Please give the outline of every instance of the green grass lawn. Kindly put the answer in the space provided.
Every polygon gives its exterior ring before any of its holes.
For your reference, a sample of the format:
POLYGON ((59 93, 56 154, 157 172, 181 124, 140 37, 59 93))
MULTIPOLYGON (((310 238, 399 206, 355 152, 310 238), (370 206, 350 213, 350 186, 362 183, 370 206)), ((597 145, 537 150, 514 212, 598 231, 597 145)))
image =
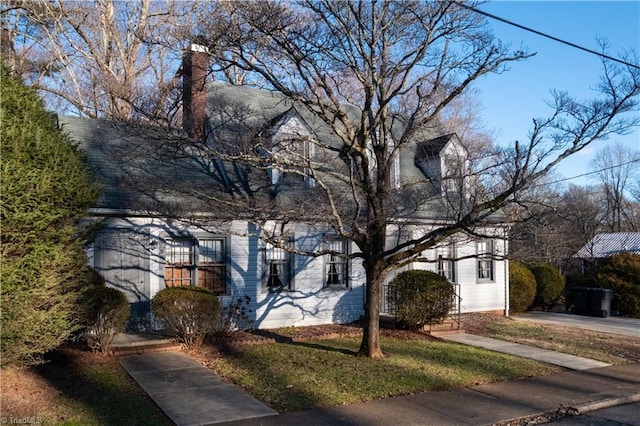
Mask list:
POLYGON ((259 399, 281 412, 336 405, 418 392, 453 389, 478 384, 553 373, 559 369, 536 362, 476 348, 433 340, 410 340, 388 337, 382 337, 382 347, 386 357, 380 361, 355 356, 360 342, 360 338, 348 338, 299 342, 286 344, 272 343, 241 346, 225 356, 206 360, 211 368, 231 381, 240 385, 259 399))

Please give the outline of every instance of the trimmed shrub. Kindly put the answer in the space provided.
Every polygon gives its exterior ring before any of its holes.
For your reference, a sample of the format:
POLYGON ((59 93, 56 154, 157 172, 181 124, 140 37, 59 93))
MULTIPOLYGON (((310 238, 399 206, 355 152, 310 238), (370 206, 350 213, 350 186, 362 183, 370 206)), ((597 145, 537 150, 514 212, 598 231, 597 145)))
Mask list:
POLYGON ((520 262, 513 260, 509 260, 509 306, 511 312, 523 312, 530 308, 535 299, 537 286, 535 276, 527 266, 520 262))
POLYGON ((442 321, 449 313, 453 306, 455 294, 453 286, 443 277, 433 272, 417 270, 401 272, 396 278, 390 282, 388 290, 388 298, 390 306, 401 326, 412 329, 418 329, 429 323, 442 321))
POLYGON ((152 300, 152 306, 154 314, 157 320, 166 327, 168 331, 176 335, 179 341, 191 349, 202 345, 207 334, 215 332, 220 320, 220 304, 216 296, 207 289, 193 286, 167 288, 158 292, 152 300))
POLYGON ((598 287, 611 289, 614 293, 612 303, 612 311, 618 311, 620 315, 625 316, 640 318, 640 255, 624 252, 605 259, 600 263, 596 279, 598 287))
POLYGON ((549 264, 542 264, 531 267, 531 269, 536 281, 536 297, 534 303, 534 305, 545 310, 548 310, 555 306, 564 291, 564 281, 562 276, 558 269, 549 264))
POLYGON ((89 347, 94 350, 104 353, 108 353, 110 349, 112 341, 116 333, 124 331, 130 312, 130 305, 125 296, 122 292, 116 289, 102 285, 103 286, 95 286, 89 291, 90 319, 89 327, 86 334, 89 347))

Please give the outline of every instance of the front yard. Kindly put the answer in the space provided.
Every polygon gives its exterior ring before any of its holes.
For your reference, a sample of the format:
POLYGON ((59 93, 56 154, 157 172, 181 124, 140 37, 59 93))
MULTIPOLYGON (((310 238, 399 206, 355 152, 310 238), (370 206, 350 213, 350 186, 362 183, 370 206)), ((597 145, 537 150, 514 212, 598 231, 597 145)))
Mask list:
POLYGON ((480 349, 444 342, 416 334, 408 338, 406 334, 385 333, 381 340, 385 358, 381 360, 372 360, 355 356, 360 342, 360 338, 354 337, 246 345, 235 345, 222 348, 211 346, 203 348, 195 356, 214 371, 241 386, 259 399, 280 412, 303 410, 421 392, 454 389, 478 384, 553 373, 561 370, 533 361, 480 349))
MULTIPOLYGON (((260 399, 281 412, 333 405, 419 392, 449 389, 528 376, 549 374, 560 369, 532 361, 446 342, 414 333, 398 331, 383 331, 382 343, 386 359, 374 361, 354 356, 359 344, 358 330, 347 326, 312 327, 306 330, 290 328, 261 333, 257 336, 240 333, 227 344, 208 345, 192 355, 218 373, 246 389, 260 399), (270 340, 269 343, 238 343, 238 338, 253 340, 270 340)), ((28 369, 2 370, 0 416, 8 421, 29 418, 41 419, 44 424, 97 425, 123 424, 144 425, 171 424, 119 366, 117 359, 66 348, 51 354, 48 363, 28 369)), ((548 348, 613 363, 640 362, 640 339, 574 329, 526 323, 492 315, 467 315, 464 327, 467 332, 548 348)))

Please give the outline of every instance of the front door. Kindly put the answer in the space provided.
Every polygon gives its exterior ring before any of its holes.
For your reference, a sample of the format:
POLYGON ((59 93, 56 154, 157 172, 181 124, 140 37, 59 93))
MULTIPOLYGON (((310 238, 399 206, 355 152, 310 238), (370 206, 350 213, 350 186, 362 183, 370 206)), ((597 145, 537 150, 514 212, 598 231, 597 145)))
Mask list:
POLYGON ((131 314, 128 328, 136 330, 147 329, 150 325, 151 316, 149 279, 150 275, 150 267, 149 239, 147 235, 130 230, 117 230, 100 235, 96 240, 94 252, 94 267, 105 279, 107 285, 121 290, 126 296, 131 306, 131 314))

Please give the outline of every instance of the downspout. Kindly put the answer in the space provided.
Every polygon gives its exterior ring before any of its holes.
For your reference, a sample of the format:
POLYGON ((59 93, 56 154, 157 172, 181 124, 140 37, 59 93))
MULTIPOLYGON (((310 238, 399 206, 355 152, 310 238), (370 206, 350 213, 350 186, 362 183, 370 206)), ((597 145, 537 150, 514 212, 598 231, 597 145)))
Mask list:
POLYGON ((505 250, 504 261, 505 267, 504 267, 505 299, 505 306, 504 315, 508 317, 510 308, 509 303, 509 262, 508 258, 509 246, 508 233, 505 228, 505 236, 504 241, 505 247, 504 252, 505 250))

